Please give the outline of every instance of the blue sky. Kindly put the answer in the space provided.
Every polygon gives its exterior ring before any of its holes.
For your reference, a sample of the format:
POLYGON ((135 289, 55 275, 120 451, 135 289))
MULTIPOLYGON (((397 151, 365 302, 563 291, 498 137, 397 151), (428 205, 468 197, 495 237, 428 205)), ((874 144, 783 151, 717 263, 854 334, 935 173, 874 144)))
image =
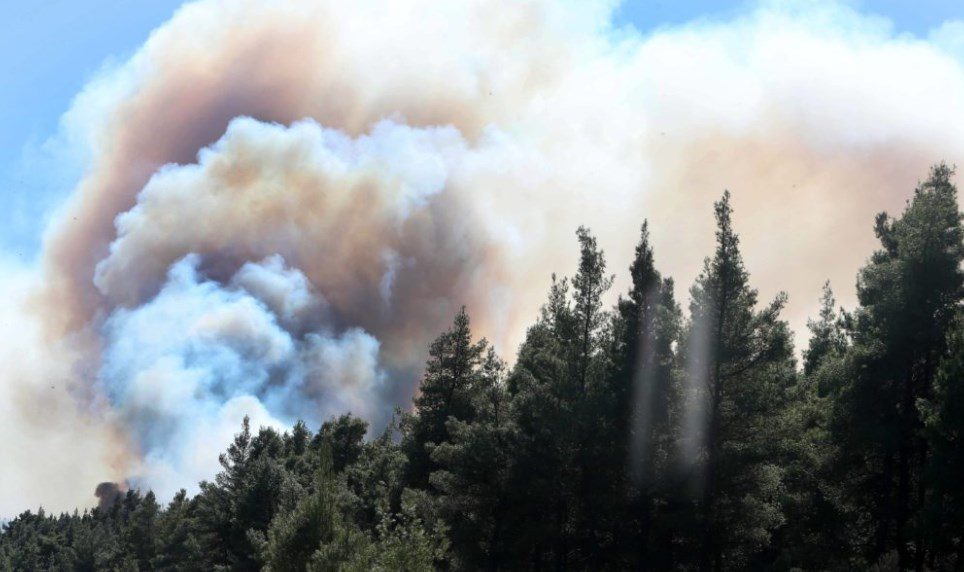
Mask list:
POLYGON ((35 0, 30 3, 4 0, 0 4, 0 121, 0 192, 4 206, 0 214, 0 251, 26 261, 36 255, 45 212, 68 192, 78 174, 62 165, 48 165, 54 158, 42 151, 43 143, 56 133, 59 118, 67 109, 72 99, 97 70, 107 62, 127 57, 146 39, 150 31, 166 20, 182 2, 178 0, 35 0))
MULTIPOLYGON (((43 150, 43 143, 56 133, 59 116, 67 109, 72 98, 104 63, 128 57, 147 37, 150 31, 169 18, 181 2, 177 0, 39 0, 24 2, 5 1, 0 6, 0 79, 0 125, 0 191, 5 207, 0 214, 0 250, 24 261, 35 257, 46 212, 67 193, 79 173, 64 164, 50 164, 54 159, 43 150)), ((631 24, 644 31, 666 26, 678 25, 694 19, 728 19, 757 4, 749 1, 697 0, 628 0, 617 10, 617 24, 631 24)), ((922 36, 945 20, 964 18, 964 4, 958 0, 855 0, 848 3, 864 13, 878 14, 892 21, 896 32, 922 36)))
MULTIPOLYGON (((696 18, 725 19, 755 6, 759 3, 747 0, 626 0, 619 9, 617 17, 644 30, 665 25, 680 24, 696 18)), ((964 4, 959 0, 852 0, 843 2, 865 13, 880 15, 892 21, 897 31, 926 36, 927 32, 946 20, 964 17, 964 4)))

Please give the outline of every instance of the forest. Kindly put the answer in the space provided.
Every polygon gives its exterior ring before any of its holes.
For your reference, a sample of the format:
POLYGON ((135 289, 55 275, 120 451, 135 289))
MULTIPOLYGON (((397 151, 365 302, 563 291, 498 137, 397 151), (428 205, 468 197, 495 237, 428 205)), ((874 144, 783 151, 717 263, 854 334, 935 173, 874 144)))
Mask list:
POLYGON ((964 231, 952 167, 939 163, 917 187, 898 216, 880 213, 872 223, 879 245, 856 275, 857 307, 838 308, 829 283, 824 286, 820 312, 809 321, 809 343, 797 353, 791 330, 781 314, 787 296, 761 301, 742 259, 728 191, 715 203, 716 243, 689 293, 685 312, 671 278, 661 275, 644 221, 630 270, 631 288, 607 307, 613 277, 590 229, 576 231, 580 262, 569 277, 553 277, 546 300, 510 364, 474 334, 465 308, 432 343, 412 409, 398 411, 388 429, 371 436, 366 421, 347 413, 313 429, 301 421, 285 433, 244 423, 220 459, 221 471, 193 497, 183 490, 163 506, 152 492, 101 485, 97 508, 60 514, 29 510, 4 523, 0 536, 0 570, 264 570, 268 571, 583 570, 964 570, 964 231))

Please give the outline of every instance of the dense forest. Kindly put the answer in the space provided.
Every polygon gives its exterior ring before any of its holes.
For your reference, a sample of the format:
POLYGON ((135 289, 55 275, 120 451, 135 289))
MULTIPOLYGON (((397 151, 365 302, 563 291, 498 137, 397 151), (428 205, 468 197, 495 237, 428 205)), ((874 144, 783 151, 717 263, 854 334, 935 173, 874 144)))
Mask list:
POLYGON ((952 168, 938 164, 913 193, 900 217, 878 214, 873 226, 880 245, 856 276, 858 306, 850 311, 837 308, 829 283, 825 286, 819 314, 809 322, 810 338, 798 364, 789 326, 781 317, 785 296, 761 302, 742 260, 728 192, 715 204, 716 246, 689 292, 687 313, 675 297, 673 280, 660 274, 644 222, 630 272, 633 284, 611 309, 602 302, 613 281, 591 231, 578 229, 579 264, 571 278, 554 278, 546 300, 510 368, 485 340, 474 337, 464 308, 432 344, 414 407, 371 440, 366 422, 349 414, 329 420, 316 432, 301 422, 285 434, 244 424, 220 460, 222 471, 193 497, 182 491, 165 507, 150 492, 101 486, 97 509, 58 515, 28 511, 7 522, 0 536, 0 570, 731 570, 964 570, 964 277, 964 235, 952 168))

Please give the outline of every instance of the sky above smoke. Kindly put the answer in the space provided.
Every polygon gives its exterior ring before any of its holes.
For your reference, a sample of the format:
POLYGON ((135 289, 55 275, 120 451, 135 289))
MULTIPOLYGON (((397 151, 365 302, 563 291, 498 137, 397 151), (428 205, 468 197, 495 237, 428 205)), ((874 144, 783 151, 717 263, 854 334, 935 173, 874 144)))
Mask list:
POLYGON ((824 280, 831 280, 843 305, 852 305, 855 272, 874 248, 873 215, 880 210, 898 211, 935 161, 960 162, 964 152, 964 22, 947 21, 925 38, 895 33, 888 22, 837 3, 764 2, 729 18, 679 24, 644 34, 614 25, 611 2, 335 2, 204 0, 184 6, 128 59, 105 68, 75 98, 49 147, 84 173, 69 197, 50 214, 37 264, 25 265, 5 254, 0 317, 0 459, 0 516, 43 504, 53 510, 95 505, 97 484, 112 481, 156 489, 162 498, 214 474, 218 454, 247 413, 256 425, 286 427, 299 417, 316 426, 333 414, 350 411, 382 426, 396 405, 408 406, 430 341, 465 303, 476 327, 510 360, 547 290, 551 272, 571 273, 576 260, 575 228, 585 223, 597 234, 622 292, 641 221, 648 217, 658 268, 675 279, 682 300, 713 242, 712 201, 730 188, 747 267, 764 300, 785 289, 791 297, 786 313, 801 342, 824 280))

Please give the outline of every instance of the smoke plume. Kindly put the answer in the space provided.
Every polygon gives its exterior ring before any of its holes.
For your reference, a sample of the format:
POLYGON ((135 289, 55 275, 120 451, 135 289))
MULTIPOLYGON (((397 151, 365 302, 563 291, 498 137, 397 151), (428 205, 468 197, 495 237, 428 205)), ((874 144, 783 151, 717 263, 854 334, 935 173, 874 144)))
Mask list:
POLYGON ((666 28, 645 35, 612 25, 612 2, 503 2, 203 0, 184 6, 126 61, 103 71, 78 95, 63 119, 60 139, 85 160, 85 174, 47 228, 40 267, 11 269, 4 291, 0 411, 7 421, 0 437, 0 516, 41 503, 56 510, 90 503, 97 482, 115 481, 156 488, 162 497, 214 473, 219 452, 247 413, 255 425, 284 427, 300 417, 316 425, 330 415, 348 410, 383 425, 394 406, 410 404, 428 343, 466 303, 476 328, 510 358, 545 294, 551 272, 571 272, 577 253, 572 232, 580 223, 592 227, 616 271, 628 267, 640 221, 649 218, 658 268, 686 288, 713 243, 712 201, 730 187, 747 266, 764 299, 786 289, 792 298, 787 314, 799 333, 828 277, 848 305, 855 270, 873 249, 872 214, 899 208, 932 162, 964 158, 964 58, 950 22, 926 40, 895 34, 888 23, 835 3, 764 2, 738 18, 666 28))
POLYGON ((119 483, 109 482, 102 482, 97 485, 94 494, 98 501, 97 506, 100 510, 105 511, 109 510, 117 502, 121 499, 123 494, 119 483))

